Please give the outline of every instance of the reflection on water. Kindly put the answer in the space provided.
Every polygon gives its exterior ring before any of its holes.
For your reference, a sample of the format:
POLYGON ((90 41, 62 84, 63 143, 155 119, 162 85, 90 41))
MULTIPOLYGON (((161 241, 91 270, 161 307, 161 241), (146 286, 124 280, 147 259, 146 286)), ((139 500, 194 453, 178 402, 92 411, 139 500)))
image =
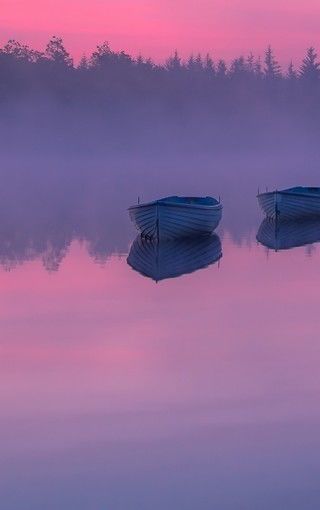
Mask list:
POLYGON ((28 187, 25 195, 21 192, 4 206, 4 201, 0 206, 0 265, 8 270, 12 269, 25 262, 40 259, 48 272, 57 271, 68 252, 73 242, 77 241, 84 245, 94 261, 100 263, 105 263, 109 257, 116 253, 126 253, 131 237, 131 227, 126 217, 125 207, 114 208, 107 192, 95 192, 96 197, 94 201, 91 195, 87 196, 73 196, 70 190, 65 190, 60 197, 57 190, 52 191, 53 197, 49 191, 43 200, 36 200, 34 196, 30 196, 28 187))
POLYGON ((0 271, 0 365, 1 445, 0 488, 2 507, 6 510, 25 508, 56 510, 74 508, 81 510, 119 509, 142 510, 211 509, 316 510, 319 500, 319 432, 320 414, 318 402, 320 387, 319 312, 319 253, 308 259, 302 249, 265 257, 264 249, 258 245, 239 245, 223 238, 223 263, 218 271, 199 271, 155 285, 130 268, 123 257, 111 256, 105 266, 94 264, 84 245, 74 240, 58 271, 48 274, 38 260, 19 266, 12 272, 0 271))
POLYGON ((127 261, 130 266, 144 276, 151 278, 157 282, 164 279, 178 277, 184 274, 191 273, 199 269, 204 268, 214 263, 220 259, 222 255, 221 243, 218 235, 215 234, 210 236, 170 240, 146 240, 139 235, 132 244, 127 261))
POLYGON ((284 250, 307 245, 315 243, 320 241, 320 222, 319 218, 304 219, 293 221, 272 220, 267 218, 260 225, 257 235, 257 240, 266 247, 276 251, 280 250, 284 250))
MULTIPOLYGON (((253 242, 259 220, 254 193, 229 201, 219 235, 193 242, 185 240, 157 246, 137 239, 128 251, 134 235, 127 217, 128 194, 115 193, 103 175, 91 181, 71 180, 61 187, 53 180, 26 186, 22 184, 0 188, 0 261, 3 268, 16 268, 10 272, 0 269, 0 400, 1 410, 0 433, 0 485, 1 507, 5 510, 29 509, 36 510, 130 510, 249 510, 318 510, 320 497, 319 484, 320 363, 319 332, 320 253, 315 249, 313 257, 305 257, 305 250, 285 251, 265 257, 265 249, 253 242), (215 262, 220 256, 223 244, 223 263, 218 270, 195 271, 215 262), (121 252, 139 272, 163 281, 159 286, 130 268, 121 252), (184 273, 185 277, 166 279, 184 273)), ((262 223, 257 239, 271 247, 300 245, 318 240, 318 226, 309 224, 275 232, 270 224, 262 223)), ((176 193, 163 187, 161 194, 176 193)))

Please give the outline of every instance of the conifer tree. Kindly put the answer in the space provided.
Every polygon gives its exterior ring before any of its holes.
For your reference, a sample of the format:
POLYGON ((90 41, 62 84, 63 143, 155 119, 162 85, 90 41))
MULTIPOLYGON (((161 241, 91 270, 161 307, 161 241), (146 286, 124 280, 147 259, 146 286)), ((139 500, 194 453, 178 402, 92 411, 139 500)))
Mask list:
POLYGON ((177 50, 175 50, 174 54, 167 59, 165 64, 165 68, 170 71, 177 71, 181 70, 182 67, 181 58, 179 55, 177 50))
POLYGON ((215 68, 213 60, 209 53, 208 52, 205 58, 204 68, 206 72, 210 75, 214 75, 215 73, 215 68))
POLYGON ((83 55, 81 58, 80 63, 79 61, 78 69, 83 70, 87 70, 89 66, 88 67, 88 63, 86 55, 83 55))
POLYGON ((217 76, 221 78, 223 78, 226 76, 227 72, 227 67, 225 61, 222 59, 221 58, 218 62, 217 71, 217 76))
POLYGON ((288 67, 287 73, 286 75, 287 79, 291 81, 295 81, 297 78, 297 73, 294 68, 293 62, 291 61, 288 67))
POLYGON ((265 64, 264 71, 265 78, 269 80, 273 80, 281 77, 281 68, 277 60, 275 59, 271 46, 269 45, 265 53, 265 57, 264 64, 265 64))
POLYGON ((306 55, 302 62, 300 69, 300 76, 304 79, 310 81, 316 81, 319 79, 320 71, 320 64, 317 60, 317 54, 314 48, 310 47, 307 51, 306 55))

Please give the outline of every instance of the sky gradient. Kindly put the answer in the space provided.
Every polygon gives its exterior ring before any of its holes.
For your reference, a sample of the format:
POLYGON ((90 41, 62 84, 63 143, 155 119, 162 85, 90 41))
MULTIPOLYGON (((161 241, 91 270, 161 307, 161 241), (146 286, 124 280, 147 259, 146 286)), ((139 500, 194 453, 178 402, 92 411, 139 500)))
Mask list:
POLYGON ((318 0, 269 0, 268 2, 260 0, 90 0, 2 0, 0 19, 0 43, 2 44, 9 38, 17 39, 39 49, 43 49, 48 38, 56 34, 64 38, 67 49, 78 59, 84 52, 88 54, 102 41, 108 40, 112 48, 116 50, 122 49, 134 55, 141 53, 161 62, 173 49, 178 48, 184 56, 192 52, 210 52, 214 56, 228 59, 240 54, 246 54, 251 50, 260 55, 269 43, 273 45, 279 59, 284 64, 292 58, 299 62, 306 48, 311 45, 317 47, 319 39, 318 30, 320 18, 320 4, 318 0))

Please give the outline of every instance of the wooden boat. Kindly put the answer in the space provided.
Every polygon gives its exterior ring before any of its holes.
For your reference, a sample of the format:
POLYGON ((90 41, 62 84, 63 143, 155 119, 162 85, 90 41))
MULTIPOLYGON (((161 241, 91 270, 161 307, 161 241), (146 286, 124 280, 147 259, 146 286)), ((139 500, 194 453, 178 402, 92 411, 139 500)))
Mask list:
POLYGON ((285 250, 320 242, 320 218, 306 218, 294 221, 282 220, 274 220, 267 218, 261 223, 256 237, 258 242, 259 242, 266 247, 276 251, 285 250))
POLYGON ((156 281, 177 277, 206 267, 214 263, 220 259, 222 255, 222 251, 220 239, 215 233, 209 236, 192 237, 168 240, 159 240, 155 239, 149 240, 140 236, 136 238, 132 245, 126 262, 135 270, 144 276, 148 277, 156 281))
POLYGON ((147 203, 134 205, 129 208, 129 213, 131 219, 142 236, 150 239, 155 238, 159 238, 171 239, 179 237, 186 237, 197 236, 205 234, 211 234, 218 225, 221 219, 222 213, 222 204, 214 198, 208 197, 186 197, 170 196, 162 199, 147 203))
POLYGON ((305 217, 320 216, 320 187, 293 187, 285 190, 261 193, 257 196, 260 207, 263 210, 267 217, 274 218, 278 217, 288 219, 293 219, 301 217, 305 217))

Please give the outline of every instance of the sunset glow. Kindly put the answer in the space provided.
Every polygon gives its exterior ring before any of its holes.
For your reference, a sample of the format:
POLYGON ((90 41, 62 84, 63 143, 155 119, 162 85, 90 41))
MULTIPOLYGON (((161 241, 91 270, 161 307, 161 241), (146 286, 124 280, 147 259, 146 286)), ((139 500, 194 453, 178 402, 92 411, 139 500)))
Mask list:
POLYGON ((107 39, 115 50, 122 49, 134 55, 141 53, 161 61, 177 47, 184 56, 190 53, 209 52, 217 56, 229 59, 242 53, 247 55, 251 50, 261 55, 269 42, 273 45, 280 60, 284 63, 291 59, 299 60, 308 46, 312 45, 317 46, 318 38, 318 17, 320 13, 320 4, 315 0, 300 1, 294 0, 290 2, 274 0, 267 2, 248 0, 177 0, 173 2, 168 0, 159 1, 131 0, 93 0, 89 2, 82 0, 4 0, 1 7, 0 28, 1 43, 10 38, 15 38, 41 49, 53 34, 62 36, 70 52, 78 59, 84 52, 90 54, 98 43, 107 39))

